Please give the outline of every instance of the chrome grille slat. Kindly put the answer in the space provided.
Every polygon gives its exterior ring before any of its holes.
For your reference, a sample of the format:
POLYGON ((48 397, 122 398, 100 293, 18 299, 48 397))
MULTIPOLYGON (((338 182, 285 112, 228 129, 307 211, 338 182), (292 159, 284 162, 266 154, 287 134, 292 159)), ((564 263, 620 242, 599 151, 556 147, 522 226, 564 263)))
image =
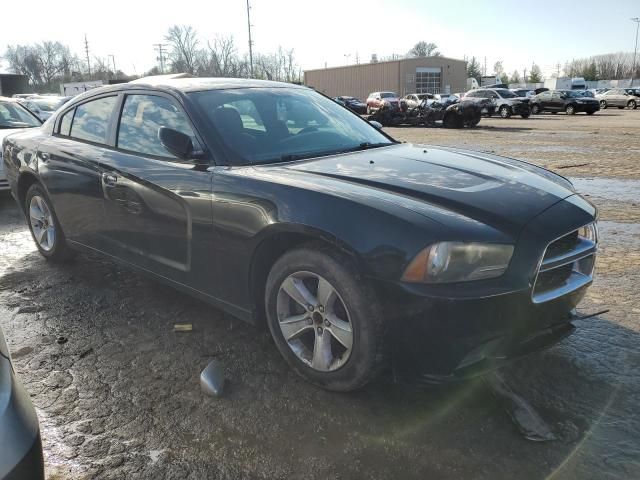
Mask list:
POLYGON ((597 248, 597 243, 578 236, 578 230, 575 230, 551 242, 547 247, 540 263, 532 291, 532 302, 537 303, 543 303, 566 295, 591 283, 593 279, 593 270, 597 248))

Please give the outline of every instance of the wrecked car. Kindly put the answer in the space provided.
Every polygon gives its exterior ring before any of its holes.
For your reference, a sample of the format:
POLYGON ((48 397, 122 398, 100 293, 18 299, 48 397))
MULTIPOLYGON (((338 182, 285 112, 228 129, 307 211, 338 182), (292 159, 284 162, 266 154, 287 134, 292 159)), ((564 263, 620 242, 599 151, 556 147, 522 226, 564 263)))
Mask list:
POLYGON ((573 331, 572 312, 592 282, 597 245, 596 210, 564 177, 525 162, 468 150, 401 143, 327 97, 303 86, 255 80, 216 78, 156 78, 94 89, 83 93, 60 110, 41 128, 16 133, 3 140, 3 156, 12 193, 23 211, 38 252, 50 262, 67 260, 77 251, 99 253, 205 301, 245 321, 268 327, 278 350, 291 368, 310 382, 330 390, 346 391, 360 388, 392 366, 399 377, 427 382, 445 382, 467 378, 558 342, 573 331))
POLYGON ((441 99, 423 98, 417 106, 404 109, 397 109, 384 105, 367 118, 384 126, 396 126, 401 125, 424 126, 432 127, 441 125, 447 128, 475 127, 481 120, 483 104, 459 99, 453 96, 448 96, 441 99))

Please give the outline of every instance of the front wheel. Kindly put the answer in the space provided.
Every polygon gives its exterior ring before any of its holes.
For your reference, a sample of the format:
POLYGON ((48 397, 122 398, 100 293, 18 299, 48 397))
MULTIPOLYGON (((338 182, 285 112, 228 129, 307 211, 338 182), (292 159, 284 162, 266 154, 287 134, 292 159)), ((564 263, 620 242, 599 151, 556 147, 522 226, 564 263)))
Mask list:
POLYGON ((43 187, 39 184, 35 182, 28 190, 25 199, 25 209, 31 234, 41 255, 50 260, 57 261, 62 261, 67 260, 73 256, 73 252, 68 248, 65 237, 54 211, 50 200, 43 187))
POLYGON ((587 113, 586 111, 587 115, 592 115, 596 112, 594 111, 587 111, 587 113))
POLYGON ((511 110, 509 106, 505 105, 503 105, 499 110, 500 117, 506 119, 510 118, 511 114, 511 110))
POLYGON ((384 339, 382 311, 375 296, 365 280, 348 258, 322 246, 296 249, 283 255, 273 266, 268 277, 265 292, 265 302, 268 325, 277 347, 284 358, 297 373, 310 382, 327 389, 337 391, 350 391, 362 387, 376 376, 384 363, 383 347, 384 339))
POLYGON ((531 113, 535 115, 539 114, 540 112, 540 107, 538 105, 534 104, 531 108, 531 113))
POLYGON ((573 105, 567 105, 565 109, 566 114, 569 115, 573 115, 576 113, 575 110, 575 106, 573 105))
POLYGON ((606 101, 602 100, 600 102, 600 108, 604 110, 605 109, 607 108, 607 104, 606 101))
POLYGON ((520 115, 522 116, 521 117, 524 119, 528 119, 530 117, 530 113, 524 113, 520 115))
POLYGON ((634 111, 637 107, 637 104, 635 100, 631 100, 627 103, 627 107, 630 109, 634 109, 634 111))

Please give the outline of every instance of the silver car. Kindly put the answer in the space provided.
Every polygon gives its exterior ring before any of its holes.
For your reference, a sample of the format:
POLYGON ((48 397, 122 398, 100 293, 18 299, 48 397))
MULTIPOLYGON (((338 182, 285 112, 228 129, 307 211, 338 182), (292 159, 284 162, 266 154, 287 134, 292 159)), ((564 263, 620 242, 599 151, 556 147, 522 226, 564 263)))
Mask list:
POLYGON ((601 94, 596 95, 596 99, 600 102, 600 108, 605 109, 610 106, 612 107, 616 106, 620 109, 627 107, 635 110, 640 103, 640 97, 629 94, 625 89, 615 88, 607 91, 601 94))
MULTIPOLYGON (((5 136, 24 128, 28 128, 39 127, 42 123, 40 119, 23 106, 15 99, 0 97, 0 145, 5 136)), ((0 148, 0 192, 9 190, 9 184, 4 172, 4 163, 2 157, 2 151, 0 148)))

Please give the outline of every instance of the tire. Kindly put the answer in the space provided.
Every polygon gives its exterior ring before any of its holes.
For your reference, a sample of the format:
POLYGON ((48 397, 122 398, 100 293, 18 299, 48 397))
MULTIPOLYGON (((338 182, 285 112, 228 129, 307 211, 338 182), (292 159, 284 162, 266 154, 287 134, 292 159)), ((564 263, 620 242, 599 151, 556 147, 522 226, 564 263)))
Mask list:
POLYGON ((576 112, 575 107, 575 106, 570 104, 565 107, 565 113, 568 115, 575 115, 576 112))
POLYGON ((479 123, 481 120, 482 116, 479 114, 475 116, 472 119, 467 122, 466 126, 470 128, 476 127, 479 123))
POLYGON ((536 104, 535 104, 531 106, 531 114, 537 115, 538 114, 541 112, 540 107, 536 104))
POLYGON ((368 105, 366 108, 366 113, 367 115, 371 115, 372 113, 371 109, 368 105))
POLYGON ((511 110, 509 106, 505 105, 504 105, 500 107, 499 112, 501 118, 506 119, 510 118, 511 116, 511 110))
POLYGON ((74 252, 68 247, 65 237, 50 200, 43 187, 39 183, 35 183, 28 189, 25 199, 25 212, 32 237, 40 254, 48 260, 55 261, 65 261, 70 259, 74 256, 74 252))
POLYGON ((594 111, 587 111, 587 113, 586 111, 587 115, 592 115, 596 112, 594 111))
POLYGON ((601 100, 600 103, 600 108, 604 110, 605 109, 607 108, 607 104, 605 100, 601 100))
POLYGON ((311 383, 326 389, 336 391, 351 391, 362 387, 377 376, 386 362, 383 315, 382 310, 373 292, 354 264, 346 257, 322 246, 309 245, 286 253, 275 262, 268 276, 265 292, 265 303, 268 326, 279 351, 294 371, 311 383), (317 304, 306 309, 294 297, 317 304), (317 295, 321 281, 325 292, 331 291, 332 295, 317 295), (290 322, 281 322, 282 318, 297 319, 290 322), (289 340, 285 339, 285 331, 291 334, 289 340), (337 337, 343 337, 344 345, 337 337), (292 297, 287 291, 295 292, 292 297), (346 327, 351 329, 350 335, 346 327))
POLYGON ((559 112, 556 111, 552 111, 551 114, 555 115, 559 112))
POLYGON ((618 109, 623 109, 626 107, 622 106, 618 106, 618 109))
POLYGON ((529 118, 531 114, 529 113, 525 113, 521 114, 521 116, 523 119, 527 119, 529 118))
POLYGON ((635 100, 630 100, 627 104, 627 108, 635 110, 637 108, 637 104, 635 100))

